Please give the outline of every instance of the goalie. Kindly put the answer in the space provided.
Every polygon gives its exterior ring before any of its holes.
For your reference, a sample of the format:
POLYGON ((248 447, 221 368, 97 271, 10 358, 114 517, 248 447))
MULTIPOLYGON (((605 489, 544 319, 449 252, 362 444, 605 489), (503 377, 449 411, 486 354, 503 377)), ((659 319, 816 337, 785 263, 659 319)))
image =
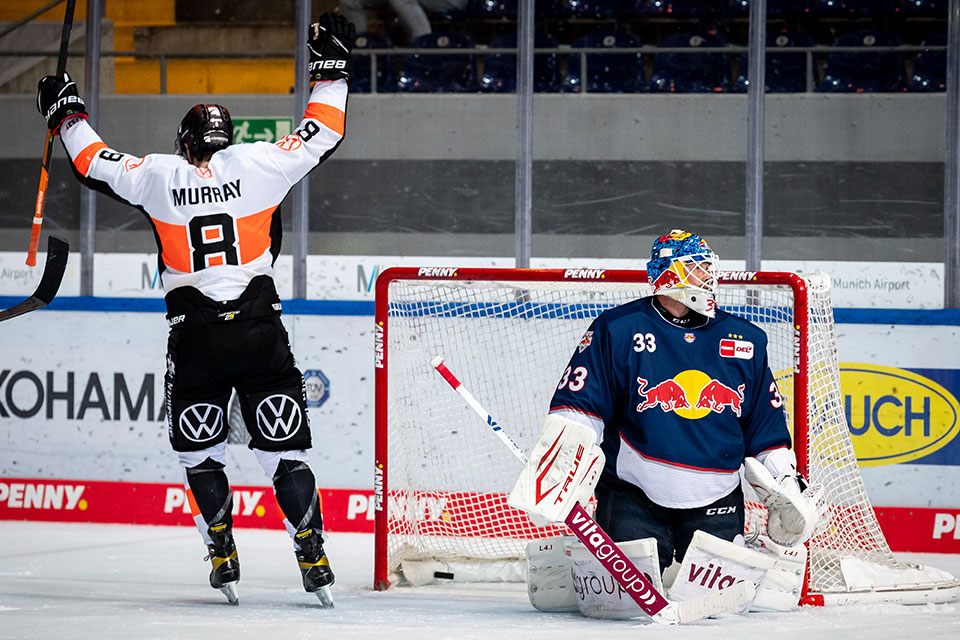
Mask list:
MULTIPOLYGON (((652 558, 645 564, 655 580, 675 561, 685 561, 669 593, 678 600, 697 596, 697 592, 725 586, 721 569, 734 561, 753 568, 739 576, 757 583, 779 562, 791 577, 784 588, 791 596, 769 608, 791 608, 797 604, 806 550, 801 545, 811 536, 819 516, 816 496, 806 491, 797 471, 781 397, 767 361, 767 337, 759 327, 716 308, 718 257, 700 236, 677 230, 655 240, 646 270, 655 294, 609 310, 596 318, 580 340, 554 394, 547 423, 528 465, 511 495, 509 504, 549 520, 561 520, 573 501, 586 502, 594 482, 597 502, 596 520, 616 542, 648 539, 656 543, 641 545, 652 558), (744 464, 747 478, 769 510, 765 554, 743 548, 744 500, 739 470, 744 464), (564 469, 561 461, 576 459, 568 450, 596 446, 599 471, 587 477, 581 470, 564 469), (543 500, 544 494, 569 473, 578 488, 565 499, 543 500), (533 468, 548 450, 559 468, 556 480, 533 468)), ((555 546, 546 545, 554 555, 532 561, 562 568, 563 562, 555 546)), ((580 576, 580 597, 590 571, 580 576)), ((543 583, 538 590, 542 596, 551 590, 543 583)))

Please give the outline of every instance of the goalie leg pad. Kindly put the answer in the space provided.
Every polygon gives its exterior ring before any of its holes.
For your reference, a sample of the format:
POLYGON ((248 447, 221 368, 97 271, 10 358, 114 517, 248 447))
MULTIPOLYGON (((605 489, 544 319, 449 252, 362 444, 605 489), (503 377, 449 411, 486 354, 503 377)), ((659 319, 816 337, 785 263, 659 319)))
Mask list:
MULTIPOLYGON (((669 598, 676 600, 691 600, 714 594, 724 588, 740 582, 747 581, 756 587, 763 579, 766 573, 777 564, 774 557, 716 537, 702 531, 696 531, 686 552, 678 573, 669 591, 669 598)), ((738 612, 747 610, 748 604, 738 612)))
MULTIPOLYGON (((623 589, 610 574, 583 544, 576 542, 569 546, 572 563, 571 567, 576 598, 576 609, 585 617, 616 619, 626 619, 638 617, 648 617, 639 606, 623 589)), ((656 538, 645 538, 618 543, 622 551, 645 576, 660 594, 663 590, 656 538)))
POLYGON ((767 571, 759 585, 752 605, 749 610, 759 612, 773 611, 782 612, 795 610, 798 605, 803 583, 807 552, 806 546, 802 545, 787 547, 775 543, 766 536, 760 535, 754 545, 775 559, 775 565, 767 571))
POLYGON ((579 612, 571 569, 572 562, 569 550, 566 545, 574 539, 570 537, 557 537, 532 541, 526 547, 527 572, 526 577, 529 599, 532 606, 538 610, 546 612, 579 612))

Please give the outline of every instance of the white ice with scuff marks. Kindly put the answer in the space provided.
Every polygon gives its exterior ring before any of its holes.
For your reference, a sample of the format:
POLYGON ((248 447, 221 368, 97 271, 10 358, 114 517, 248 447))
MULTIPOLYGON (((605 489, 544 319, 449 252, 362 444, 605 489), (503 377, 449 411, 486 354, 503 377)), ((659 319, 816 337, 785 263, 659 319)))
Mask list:
MULTIPOLYGON (((748 638, 850 640, 960 639, 960 604, 912 606, 870 605, 802 609, 792 613, 727 616, 680 627, 660 627, 639 622, 585 619, 575 614, 543 614, 530 607, 522 584, 436 586, 372 591, 373 538, 366 534, 332 534, 325 545, 338 579, 334 589, 336 608, 324 611, 315 596, 303 592, 289 539, 281 530, 238 529, 235 534, 242 570, 238 607, 229 607, 223 595, 207 585, 208 566, 198 533, 193 528, 0 521, 0 639, 46 638, 111 640, 183 639, 324 640, 386 638, 390 640, 477 639, 595 639, 744 640, 748 638)), ((904 560, 932 565, 960 576, 960 555, 898 554, 904 560)))

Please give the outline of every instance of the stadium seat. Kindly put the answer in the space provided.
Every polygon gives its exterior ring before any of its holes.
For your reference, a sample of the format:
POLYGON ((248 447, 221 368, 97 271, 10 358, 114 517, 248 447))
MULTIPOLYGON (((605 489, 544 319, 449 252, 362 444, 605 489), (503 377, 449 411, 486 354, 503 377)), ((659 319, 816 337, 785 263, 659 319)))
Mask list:
MULTIPOLYGON (((485 57, 484 70, 479 79, 479 87, 482 92, 509 93, 516 91, 516 72, 517 58, 515 54, 492 54, 485 57)), ((557 54, 534 54, 534 92, 555 92, 559 90, 559 67, 557 54)), ((517 34, 512 32, 494 39, 491 44, 491 48, 517 48, 517 34)), ((556 40, 550 35, 538 32, 534 34, 534 48, 554 48, 558 46, 556 40)))
MULTIPOLYGON (((638 53, 586 53, 586 92, 591 93, 630 93, 644 91, 642 55, 638 53)), ((641 40, 632 34, 622 31, 599 31, 587 35, 575 41, 572 48, 607 48, 611 49, 641 47, 641 40)), ((567 75, 563 83, 563 90, 570 92, 584 92, 581 62, 581 55, 574 53, 569 56, 567 75)))
MULTIPOLYGON (((458 54, 449 55, 424 53, 422 54, 405 54, 397 84, 397 90, 403 92, 428 92, 445 93, 472 92, 477 90, 476 77, 476 63, 474 55, 458 54)), ((457 33, 436 32, 418 37, 411 41, 409 48, 446 50, 455 49, 474 49, 474 42, 468 35, 457 33)))
MULTIPOLYGON (((371 75, 371 55, 355 54, 352 55, 353 76, 350 87, 351 93, 370 93, 372 88, 371 75)), ((376 62, 376 92, 388 92, 394 89, 392 68, 393 64, 392 55, 378 55, 376 62)), ((392 49, 393 45, 390 39, 382 34, 371 32, 361 32, 356 35, 354 46, 354 51, 368 49, 392 49)))
MULTIPOLYGON (((649 87, 652 92, 671 92, 684 93, 717 92, 729 89, 729 65, 727 53, 657 53, 654 58, 653 74, 649 87)), ((664 39, 658 46, 663 48, 682 47, 696 48, 701 47, 727 47, 727 41, 721 36, 711 31, 694 31, 681 33, 664 39)))
MULTIPOLYGON (((935 51, 921 51, 916 55, 913 75, 908 86, 908 90, 914 92, 936 92, 945 91, 947 55, 946 49, 935 51)), ((946 46, 948 39, 946 31, 929 36, 923 41, 922 46, 946 46)))
POLYGON ((634 13, 639 15, 680 18, 704 18, 709 17, 720 11, 722 6, 727 3, 722 0, 635 0, 635 8, 634 13))
POLYGON ((834 42, 833 47, 862 47, 864 52, 832 52, 828 55, 823 80, 817 87, 817 91, 826 92, 897 92, 904 90, 904 62, 902 53, 894 51, 877 52, 868 50, 879 46, 900 46, 901 40, 896 34, 871 30, 862 30, 852 33, 843 35, 834 42))
MULTIPOLYGON (((806 52, 772 51, 773 47, 787 49, 794 47, 812 47, 816 44, 812 37, 804 33, 781 30, 767 33, 766 39, 765 83, 767 92, 778 93, 797 93, 806 91, 807 67, 807 56, 806 52)), ((744 53, 740 58, 739 73, 732 90, 737 91, 747 91, 748 85, 749 56, 744 53)))

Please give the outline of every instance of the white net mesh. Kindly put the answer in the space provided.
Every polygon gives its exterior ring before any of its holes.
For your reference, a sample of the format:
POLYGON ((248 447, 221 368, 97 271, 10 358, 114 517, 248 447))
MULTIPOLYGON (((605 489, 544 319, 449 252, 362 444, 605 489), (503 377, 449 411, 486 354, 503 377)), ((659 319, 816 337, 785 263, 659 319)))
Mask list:
MULTIPOLYGON (((429 365, 434 356, 442 356, 451 370, 522 449, 530 450, 537 439, 555 387, 574 349, 592 319, 602 311, 649 294, 644 272, 607 272, 602 280, 565 280, 563 271, 522 272, 461 270, 455 280, 400 278, 389 283, 386 302, 378 297, 378 319, 386 325, 385 368, 377 400, 387 405, 378 422, 379 462, 385 465, 387 516, 378 522, 378 574, 397 574, 404 560, 521 559, 528 540, 559 534, 560 528, 535 528, 523 514, 506 506, 506 498, 520 470, 516 459, 479 418, 429 365)), ((843 411, 828 277, 821 274, 806 276, 802 284, 809 294, 807 335, 795 342, 800 321, 794 318, 794 294, 785 275, 778 284, 743 283, 740 272, 725 274, 718 296, 719 306, 760 326, 768 335, 770 365, 783 396, 791 432, 798 423, 806 434, 810 481, 826 484, 830 519, 810 543, 809 592, 846 591, 839 558, 850 556, 895 569, 900 567, 889 550, 863 486, 843 411), (806 387, 808 420, 794 418, 796 394, 806 387), (804 383, 794 372, 805 363, 807 372, 804 383), (795 345, 801 345, 807 361, 795 356, 795 345)), ((765 520, 762 506, 749 504, 748 529, 765 520)), ((760 279, 777 280, 771 273, 760 279)))

